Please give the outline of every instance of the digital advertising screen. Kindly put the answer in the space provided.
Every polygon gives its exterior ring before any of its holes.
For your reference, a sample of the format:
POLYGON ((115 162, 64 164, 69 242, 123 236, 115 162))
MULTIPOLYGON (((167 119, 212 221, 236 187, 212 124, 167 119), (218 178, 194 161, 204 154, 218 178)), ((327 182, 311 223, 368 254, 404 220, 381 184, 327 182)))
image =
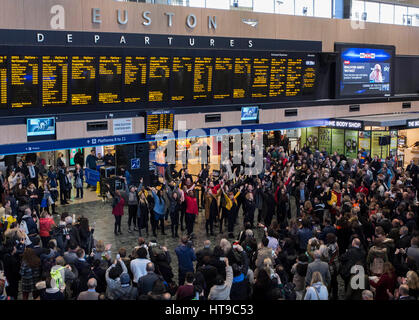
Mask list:
POLYGON ((395 48, 392 46, 372 46, 349 44, 335 44, 335 48, 338 54, 337 71, 337 97, 345 97, 380 96, 384 97, 393 95, 393 60, 395 53, 395 48))
POLYGON ((27 133, 28 141, 44 140, 55 139, 56 132, 55 119, 54 117, 50 117, 46 118, 27 118, 27 133))
POLYGON ((259 108, 256 106, 253 106, 249 107, 242 107, 241 112, 241 120, 242 122, 251 121, 257 121, 259 116, 259 108))

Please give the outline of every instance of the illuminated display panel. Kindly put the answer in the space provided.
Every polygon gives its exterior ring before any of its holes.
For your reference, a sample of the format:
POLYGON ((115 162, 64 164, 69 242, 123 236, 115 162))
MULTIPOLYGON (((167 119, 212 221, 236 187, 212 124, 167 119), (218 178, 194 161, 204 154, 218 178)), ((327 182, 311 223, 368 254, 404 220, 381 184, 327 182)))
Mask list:
POLYGON ((99 70, 98 75, 99 79, 99 83, 98 102, 103 104, 116 103, 121 103, 121 95, 122 73, 122 57, 112 56, 107 57, 105 56, 99 56, 99 70))
POLYGON ((232 97, 232 90, 233 68, 233 58, 225 57, 222 58, 218 57, 215 60, 214 73, 213 96, 213 98, 217 100, 220 99, 226 99, 232 97))
POLYGON ((124 102, 129 103, 142 102, 147 101, 147 57, 132 57, 130 56, 125 58, 125 66, 124 89, 124 102))
POLYGON ((38 79, 39 64, 38 57, 34 56, 11 56, 11 107, 13 108, 38 106, 39 102, 39 77, 38 79))
POLYGON ((233 85, 233 98, 237 99, 246 98, 250 97, 251 93, 252 69, 252 58, 235 58, 234 64, 233 85))
POLYGON ((0 108, 7 108, 7 97, 8 93, 7 86, 7 56, 0 56, 0 108))
POLYGON ((287 54, 282 54, 278 57, 272 57, 271 60, 270 76, 269 89, 269 97, 279 97, 285 95, 287 75, 287 54))
POLYGON ((192 99, 193 73, 193 57, 173 57, 172 62, 171 86, 172 90, 171 101, 188 101, 192 99))
POLYGON ((42 56, 42 106, 63 105, 68 104, 68 71, 69 73, 68 56, 42 56))
POLYGON ((149 101, 151 102, 168 101, 169 97, 169 88, 170 66, 170 57, 156 57, 152 56, 154 57, 150 57, 149 64, 149 101))
POLYGON ((194 69, 193 92, 193 100, 197 100, 208 99, 211 97, 212 89, 212 82, 213 66, 212 64, 213 58, 209 57, 195 57, 194 69))
POLYGON ((252 92, 252 98, 264 98, 268 97, 269 91, 268 85, 269 79, 270 59, 266 58, 254 58, 253 61, 252 86, 251 84, 252 92))
POLYGON ((95 103, 96 85, 96 58, 91 56, 73 56, 71 65, 72 69, 71 74, 71 99, 72 105, 87 105, 95 103))
POLYGON ((174 115, 172 112, 166 111, 162 112, 156 111, 158 112, 151 112, 147 113, 146 124, 146 135, 149 136, 153 136, 157 134, 160 130, 167 131, 173 131, 174 127, 174 115))

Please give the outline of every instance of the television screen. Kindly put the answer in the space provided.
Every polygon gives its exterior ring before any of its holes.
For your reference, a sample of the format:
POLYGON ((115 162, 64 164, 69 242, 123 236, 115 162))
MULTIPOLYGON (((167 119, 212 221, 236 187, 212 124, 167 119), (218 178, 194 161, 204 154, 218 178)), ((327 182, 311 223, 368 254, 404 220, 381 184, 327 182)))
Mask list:
POLYGON ((241 121, 254 121, 258 120, 258 107, 242 107, 241 114, 241 121))
POLYGON ((55 135, 55 120, 54 116, 49 118, 35 118, 27 119, 27 135, 28 137, 39 136, 51 136, 55 135))
POLYGON ((389 96, 393 94, 393 59, 395 51, 394 46, 380 46, 345 44, 336 44, 336 48, 338 55, 337 81, 338 85, 337 96, 342 97, 371 96, 389 96))

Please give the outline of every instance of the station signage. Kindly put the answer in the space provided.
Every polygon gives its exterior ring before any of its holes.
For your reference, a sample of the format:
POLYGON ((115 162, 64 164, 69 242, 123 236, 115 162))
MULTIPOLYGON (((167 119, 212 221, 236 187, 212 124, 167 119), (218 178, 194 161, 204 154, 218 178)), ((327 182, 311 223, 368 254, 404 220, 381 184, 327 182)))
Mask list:
POLYGON ((408 120, 407 122, 407 126, 405 127, 410 128, 419 128, 419 119, 416 119, 412 120, 408 120))
POLYGON ((361 121, 344 120, 336 119, 332 119, 327 121, 327 126, 333 128, 345 129, 356 130, 363 130, 364 126, 363 122, 361 121))

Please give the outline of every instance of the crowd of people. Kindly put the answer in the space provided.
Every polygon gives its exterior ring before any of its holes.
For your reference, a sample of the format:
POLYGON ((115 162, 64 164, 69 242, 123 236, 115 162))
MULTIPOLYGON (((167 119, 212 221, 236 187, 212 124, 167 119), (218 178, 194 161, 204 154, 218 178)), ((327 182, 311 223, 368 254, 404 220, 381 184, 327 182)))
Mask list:
MULTIPOLYGON (((157 185, 145 186, 142 180, 123 191, 109 189, 112 199, 112 213, 115 217, 114 236, 122 234, 121 226, 124 213, 128 212, 128 232, 138 232, 138 242, 134 248, 120 248, 116 254, 111 252, 110 247, 94 237, 94 226, 90 226, 87 217, 76 218, 63 212, 59 224, 55 225, 51 215, 55 213, 54 203, 58 198, 57 178, 53 169, 49 170, 39 187, 33 173, 33 162, 19 163, 6 179, 2 178, 1 239, 0 259, 3 271, 0 281, 0 299, 26 299, 57 300, 71 299, 86 300, 279 300, 416 300, 419 295, 419 242, 417 200, 419 167, 412 162, 404 170, 390 157, 382 160, 361 149, 356 159, 348 159, 342 155, 311 149, 305 146, 299 151, 290 152, 279 144, 263 148, 264 167, 262 172, 251 176, 244 174, 246 165, 223 161, 220 172, 211 171, 208 165, 194 178, 185 167, 178 172, 171 166, 157 185), (170 225, 172 240, 180 242, 173 253, 159 243, 159 239, 166 239, 165 225, 170 225), (201 244, 194 233, 199 215, 205 215, 206 240, 201 244), (174 275, 173 259, 176 255, 178 275, 174 275), (217 235, 223 239, 215 241, 217 235)), ((77 174, 73 174, 73 182, 77 187, 77 174)))

